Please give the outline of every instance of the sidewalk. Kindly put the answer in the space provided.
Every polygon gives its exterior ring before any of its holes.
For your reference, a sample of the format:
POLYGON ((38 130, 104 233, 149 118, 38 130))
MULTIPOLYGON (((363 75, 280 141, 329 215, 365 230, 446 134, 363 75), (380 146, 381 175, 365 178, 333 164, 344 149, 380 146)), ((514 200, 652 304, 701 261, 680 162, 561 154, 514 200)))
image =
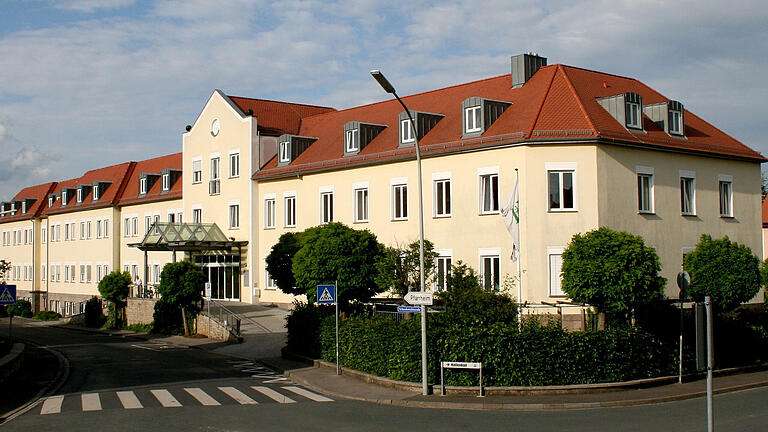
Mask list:
MULTIPOLYGON (((425 396, 413 392, 382 387, 374 384, 365 383, 355 378, 336 375, 334 370, 322 367, 298 367, 293 369, 284 370, 285 375, 302 385, 333 397, 351 399, 383 404, 415 407, 484 410, 516 410, 521 411, 559 409, 579 409, 643 405, 668 402, 706 396, 706 379, 680 384, 671 384, 648 388, 613 391, 587 392, 576 394, 541 394, 479 397, 475 396, 441 396, 437 394, 425 396)), ((768 386, 768 371, 756 372, 717 377, 713 381, 714 394, 717 394, 768 386)), ((292 362, 283 360, 282 364, 278 362, 274 367, 291 367, 292 362)), ((271 359, 264 361, 269 364, 271 359)))

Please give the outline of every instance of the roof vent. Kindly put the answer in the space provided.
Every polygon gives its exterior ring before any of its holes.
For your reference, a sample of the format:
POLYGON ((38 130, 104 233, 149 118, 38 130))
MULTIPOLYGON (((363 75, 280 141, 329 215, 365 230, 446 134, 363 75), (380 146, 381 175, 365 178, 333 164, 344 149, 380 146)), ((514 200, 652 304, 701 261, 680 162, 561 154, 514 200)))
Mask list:
POLYGON ((522 86, 542 67, 547 65, 547 58, 541 57, 536 53, 528 52, 530 53, 521 54, 511 57, 511 67, 512 87, 517 88, 522 86))

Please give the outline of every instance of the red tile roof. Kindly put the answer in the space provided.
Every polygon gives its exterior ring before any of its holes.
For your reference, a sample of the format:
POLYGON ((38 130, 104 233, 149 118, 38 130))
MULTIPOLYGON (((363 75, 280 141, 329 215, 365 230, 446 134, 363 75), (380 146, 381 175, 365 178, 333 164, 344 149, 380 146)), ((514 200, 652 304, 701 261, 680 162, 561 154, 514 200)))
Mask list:
POLYGON ((768 227, 768 199, 764 199, 762 203, 762 219, 763 227, 768 227))
MULTIPOLYGON (((594 140, 605 143, 620 143, 676 151, 683 151, 764 162, 763 156, 686 110, 685 115, 685 138, 672 138, 646 117, 644 132, 630 132, 595 100, 602 97, 632 92, 640 94, 646 105, 670 100, 634 79, 562 65, 543 66, 523 87, 511 89, 511 75, 505 75, 413 95, 401 98, 411 110, 445 115, 419 142, 425 155, 451 149, 455 150, 514 142, 560 140, 574 138, 594 140), (462 139, 462 101, 470 97, 480 97, 513 103, 479 138, 462 139)), ((278 167, 275 157, 252 177, 256 179, 282 176, 295 173, 413 157, 414 148, 398 148, 398 115, 403 109, 395 99, 339 111, 328 112, 304 118, 295 134, 319 138, 287 166, 278 167), (349 120, 386 125, 385 129, 355 156, 344 156, 343 141, 343 127, 349 120)))
POLYGON ((229 97, 244 114, 250 109, 253 113, 253 116, 257 118, 257 128, 264 133, 277 135, 286 134, 297 134, 301 125, 302 119, 314 115, 335 111, 334 108, 276 101, 230 96, 229 97))
POLYGON ((171 186, 170 191, 164 194, 162 192, 162 180, 158 179, 147 192, 144 196, 139 197, 139 178, 142 173, 160 174, 165 169, 182 170, 182 153, 177 153, 137 162, 135 167, 126 184, 125 189, 120 198, 118 204, 123 205, 164 200, 181 198, 182 194, 182 177, 180 176, 171 186))
POLYGON ((74 211, 85 209, 102 207, 116 204, 125 187, 126 180, 131 174, 137 162, 127 162, 120 164, 97 169, 86 172, 82 177, 59 182, 56 187, 51 193, 55 193, 60 197, 55 202, 51 208, 46 206, 42 213, 44 215, 49 215, 74 211), (62 207, 61 192, 63 188, 75 188, 80 184, 85 184, 92 185, 95 181, 111 182, 99 198, 98 202, 92 200, 92 191, 83 197, 82 203, 77 204, 75 196, 71 198, 66 206, 62 207))
POLYGON ((34 203, 28 208, 26 213, 22 214, 21 209, 19 208, 16 215, 12 216, 9 214, 4 217, 0 217, 0 223, 3 223, 22 220, 27 220, 39 216, 39 215, 47 204, 47 196, 56 186, 56 182, 51 182, 44 184, 28 187, 21 190, 11 201, 31 198, 35 199, 34 203))

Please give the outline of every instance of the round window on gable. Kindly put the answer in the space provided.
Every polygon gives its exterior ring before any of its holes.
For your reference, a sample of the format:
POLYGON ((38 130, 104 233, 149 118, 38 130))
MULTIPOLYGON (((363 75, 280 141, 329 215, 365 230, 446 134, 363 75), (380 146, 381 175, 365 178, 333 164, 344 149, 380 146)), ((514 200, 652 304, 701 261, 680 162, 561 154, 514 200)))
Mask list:
POLYGON ((220 131, 220 122, 218 118, 214 118, 212 122, 211 127, 211 133, 214 137, 218 135, 220 131))

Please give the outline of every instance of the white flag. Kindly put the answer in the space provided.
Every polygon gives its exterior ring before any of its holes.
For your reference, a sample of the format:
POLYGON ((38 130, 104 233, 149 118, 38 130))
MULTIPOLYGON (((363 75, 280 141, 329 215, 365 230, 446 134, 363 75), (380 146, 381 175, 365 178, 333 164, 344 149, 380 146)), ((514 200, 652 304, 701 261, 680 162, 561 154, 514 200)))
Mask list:
POLYGON ((506 225, 513 238, 513 252, 511 258, 514 262, 519 259, 520 249, 519 236, 519 198, 518 193, 519 177, 518 177, 512 193, 506 203, 502 210, 502 214, 506 225))

